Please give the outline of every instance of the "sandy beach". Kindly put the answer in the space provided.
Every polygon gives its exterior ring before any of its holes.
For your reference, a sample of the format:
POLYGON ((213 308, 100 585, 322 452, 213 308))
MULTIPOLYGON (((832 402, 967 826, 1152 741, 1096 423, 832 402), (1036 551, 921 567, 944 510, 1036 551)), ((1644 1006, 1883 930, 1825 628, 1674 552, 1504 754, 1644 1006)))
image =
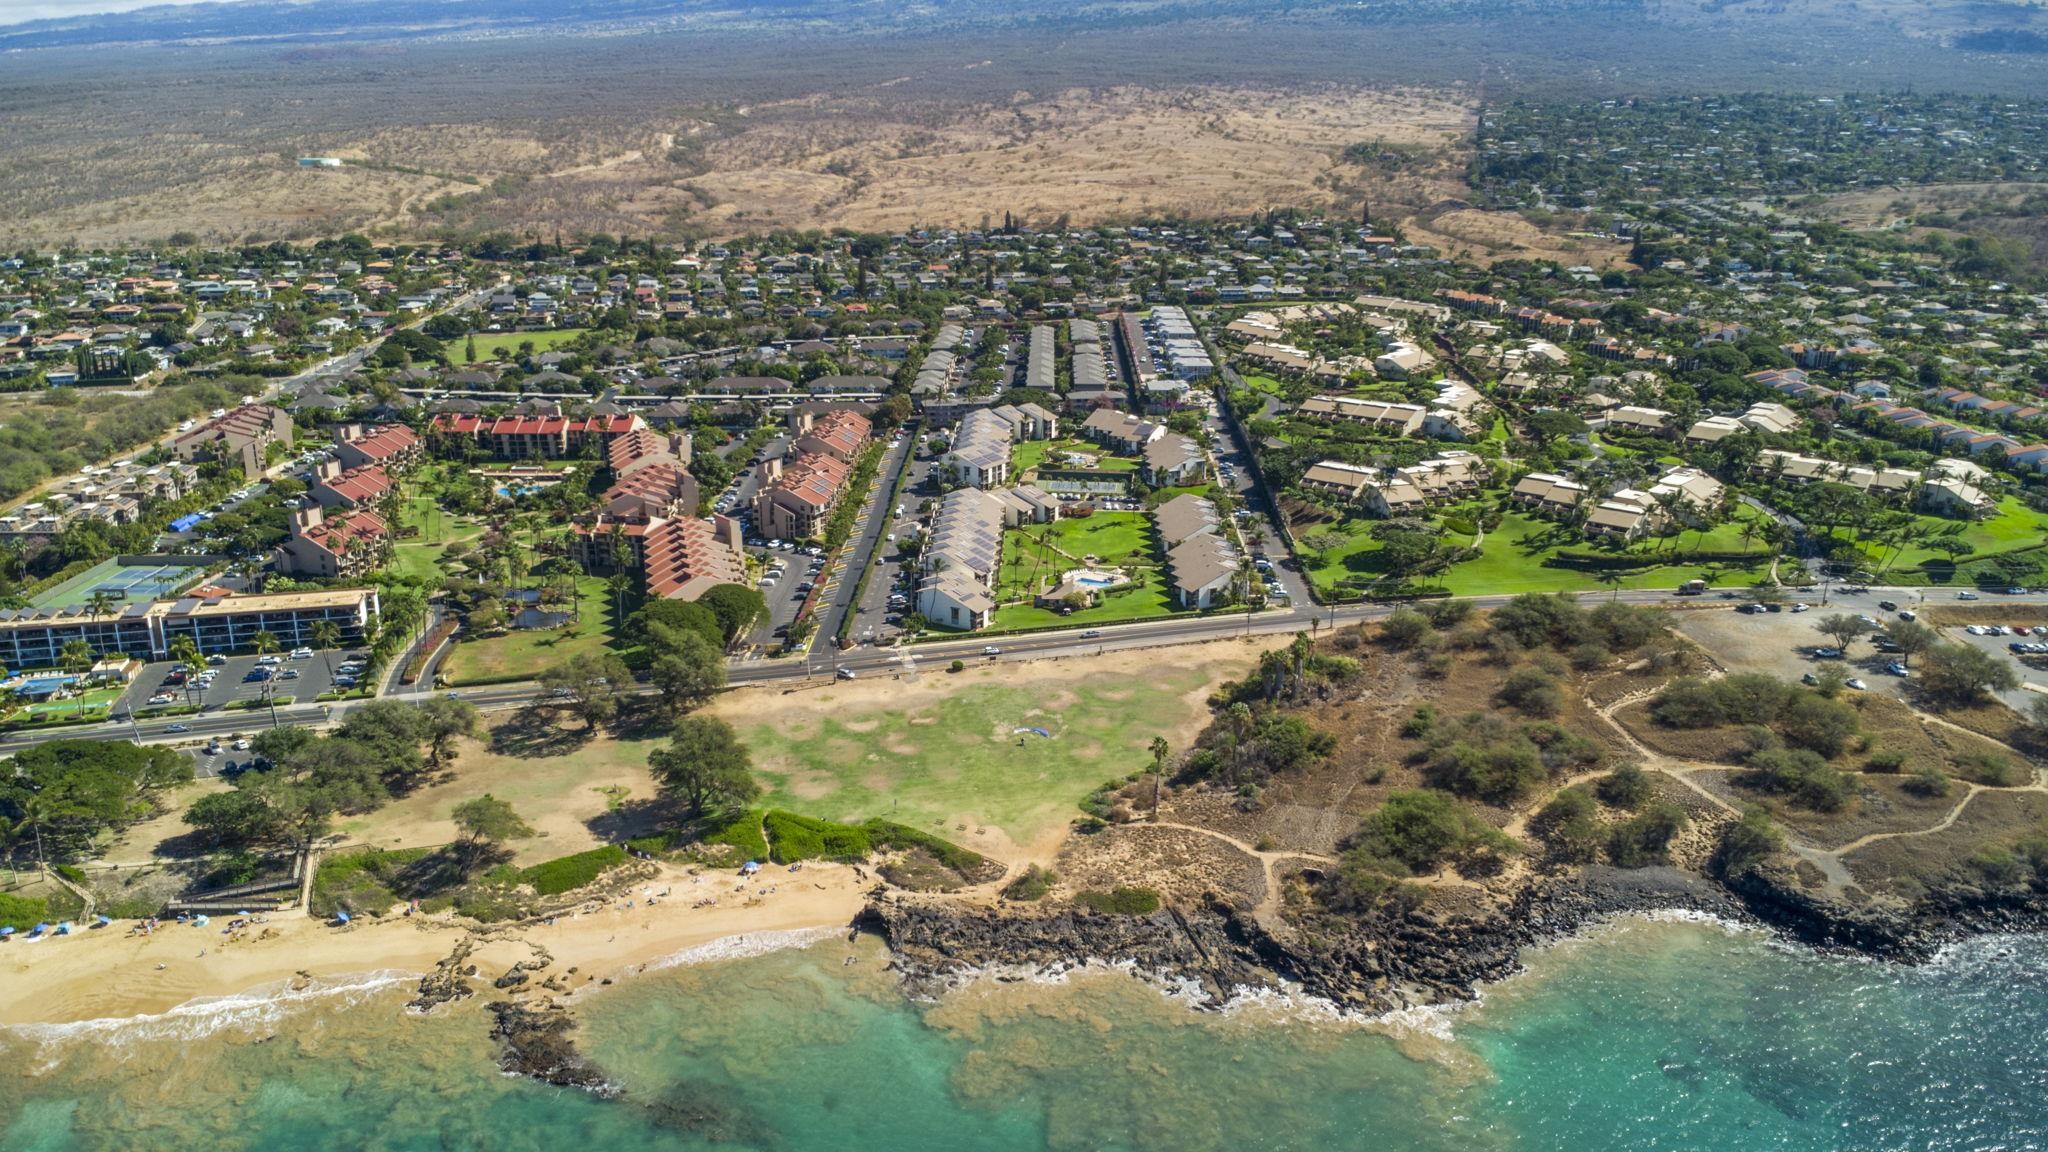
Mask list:
POLYGON ((329 981, 374 972, 425 973, 448 955, 466 935, 475 934, 480 991, 515 962, 533 960, 537 946, 555 960, 549 970, 575 987, 626 974, 642 965, 731 936, 846 926, 862 905, 867 886, 850 867, 808 863, 799 873, 765 870, 741 892, 735 874, 663 866, 659 875, 591 911, 572 911, 546 923, 474 928, 449 916, 393 916, 340 928, 290 911, 229 936, 222 931, 234 917, 215 917, 205 927, 169 922, 150 936, 130 935, 126 924, 37 941, 16 940, 0 946, 0 971, 10 995, 0 999, 0 1025, 48 1024, 154 1015, 196 999, 228 996, 306 975, 329 981), (649 906, 642 890, 671 893, 649 906), (692 907, 697 900, 712 897, 716 906, 692 907))

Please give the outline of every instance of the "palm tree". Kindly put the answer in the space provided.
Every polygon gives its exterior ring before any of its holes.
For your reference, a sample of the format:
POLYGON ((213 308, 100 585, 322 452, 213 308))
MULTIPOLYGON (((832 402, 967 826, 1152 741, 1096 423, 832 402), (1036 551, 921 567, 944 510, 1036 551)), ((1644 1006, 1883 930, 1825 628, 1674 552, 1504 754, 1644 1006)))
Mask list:
POLYGON ((330 684, 333 677, 332 651, 339 644, 340 634, 339 627, 332 620, 322 619, 314 622, 309 631, 313 645, 323 651, 323 658, 327 668, 330 684))
POLYGON ((251 637, 251 647, 259 656, 274 653, 279 649, 280 645, 278 638, 267 630, 259 630, 251 637))
POLYGON ((91 593, 86 604, 89 617, 98 618, 112 614, 115 601, 113 596, 104 589, 98 589, 91 593))
POLYGON ((1156 823, 1160 802, 1160 795, 1165 764, 1170 752, 1170 746, 1163 736, 1154 736, 1150 742, 1149 749, 1152 757, 1155 788, 1152 809, 1152 818, 1156 823))
POLYGON ((184 685, 189 702, 197 690, 196 677, 205 667, 205 660, 193 638, 188 635, 175 637, 169 646, 169 656, 186 670, 187 677, 184 685))
POLYGON ((88 642, 81 637, 66 642, 60 650, 59 658, 60 666, 64 671, 75 673, 83 672, 91 668, 95 658, 94 650, 88 642))

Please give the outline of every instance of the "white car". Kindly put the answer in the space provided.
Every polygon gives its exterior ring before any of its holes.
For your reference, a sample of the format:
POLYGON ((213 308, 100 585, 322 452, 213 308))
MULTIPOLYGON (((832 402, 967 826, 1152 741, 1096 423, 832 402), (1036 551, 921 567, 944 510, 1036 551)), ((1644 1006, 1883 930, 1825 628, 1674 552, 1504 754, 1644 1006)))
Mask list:
POLYGON ((1956 600, 1971 601, 1979 599, 1978 595, 1974 592, 1966 590, 1957 593, 1956 600))
POLYGON ((1859 678, 1850 678, 1845 682, 1847 687, 1854 690, 1866 690, 1868 686, 1865 681, 1859 678))
POLYGON ((1985 626, 1976 624, 1966 625, 1965 630, 1967 634, 1978 636, 1982 636, 1991 634, 1990 629, 1985 626))
POLYGON ((992 645, 986 646, 982 649, 982 655, 993 657, 1001 654, 1001 648, 992 645))
POLYGON ((1811 607, 1808 603, 1800 602, 1792 605, 1791 612, 1796 613, 1801 613, 1809 611, 1811 607))

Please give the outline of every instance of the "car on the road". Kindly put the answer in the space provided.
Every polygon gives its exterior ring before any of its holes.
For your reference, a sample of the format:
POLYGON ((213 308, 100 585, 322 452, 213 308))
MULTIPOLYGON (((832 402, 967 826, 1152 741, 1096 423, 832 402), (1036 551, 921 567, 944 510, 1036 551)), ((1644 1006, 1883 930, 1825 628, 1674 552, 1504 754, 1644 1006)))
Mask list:
POLYGON ((835 678, 841 680, 853 680, 857 678, 857 674, 854 669, 842 666, 835 669, 835 678))
POLYGON ((1878 605, 1879 609, 1889 612, 1898 610, 1898 603, 1889 599, 1879 601, 1878 605))
POLYGON ((2023 587, 2015 586, 2011 586, 2002 590, 2004 594, 2011 595, 2025 595, 2027 590, 2023 587))
POLYGON ((189 725, 182 723, 173 723, 166 726, 164 730, 166 733, 175 734, 186 733, 190 731, 189 725))
POLYGON ((1845 682, 1847 687, 1856 690, 1866 690, 1868 686, 1866 682, 1859 678, 1850 678, 1845 682))
POLYGON ((1956 600, 1972 601, 1980 599, 1978 594, 1971 591, 1965 590, 1957 593, 1956 600))
POLYGON ((997 646, 992 645, 986 646, 982 649, 982 654, 986 656, 997 656, 1001 654, 1001 649, 997 646))
POLYGON ((1088 639, 1099 638, 1103 636, 1102 630, 1098 629, 1090 629, 1081 633, 1081 639, 1088 639))

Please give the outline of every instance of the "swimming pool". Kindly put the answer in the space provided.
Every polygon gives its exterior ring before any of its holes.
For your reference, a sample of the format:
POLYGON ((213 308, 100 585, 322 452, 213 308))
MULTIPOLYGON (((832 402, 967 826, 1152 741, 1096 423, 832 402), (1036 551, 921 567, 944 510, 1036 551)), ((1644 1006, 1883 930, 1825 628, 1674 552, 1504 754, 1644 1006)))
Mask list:
POLYGON ((1109 577, 1091 574, 1083 574, 1074 576, 1074 583, 1086 587, 1099 589, 1112 587, 1118 582, 1114 579, 1109 577))

